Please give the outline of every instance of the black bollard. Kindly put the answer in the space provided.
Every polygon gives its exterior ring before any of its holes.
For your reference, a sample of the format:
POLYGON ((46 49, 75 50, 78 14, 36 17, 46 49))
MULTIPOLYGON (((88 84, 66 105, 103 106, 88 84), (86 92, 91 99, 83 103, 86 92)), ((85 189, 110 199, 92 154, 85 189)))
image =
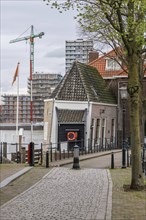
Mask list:
POLYGON ((127 167, 129 167, 129 149, 127 147, 127 167))
POLYGON ((0 148, 0 164, 2 164, 2 143, 1 141, 0 148))
POLYGON ((122 168, 126 168, 126 149, 124 147, 122 150, 122 168))
POLYGON ((28 162, 30 166, 34 166, 34 144, 35 143, 31 142, 30 143, 28 146, 28 162))
POLYGON ((49 151, 47 151, 46 154, 46 168, 50 167, 49 166, 49 151))
POLYGON ((114 153, 112 151, 111 156, 111 169, 114 169, 114 153))
POLYGON ((79 162, 79 147, 80 146, 76 145, 74 147, 74 152, 73 165, 73 169, 80 169, 79 162))

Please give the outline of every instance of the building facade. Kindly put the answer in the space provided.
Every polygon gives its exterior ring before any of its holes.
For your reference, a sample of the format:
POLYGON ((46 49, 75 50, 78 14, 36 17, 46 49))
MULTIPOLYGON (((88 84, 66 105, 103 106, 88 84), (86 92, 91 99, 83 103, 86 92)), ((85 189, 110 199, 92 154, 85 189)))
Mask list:
MULTIPOLYGON (((43 122, 44 114, 44 99, 48 99, 52 92, 56 87, 59 83, 61 81, 62 77, 60 74, 49 74, 40 73, 36 72, 36 73, 32 75, 32 88, 33 106, 33 122, 43 122)), ((28 92, 30 95, 30 81, 28 77, 28 92)))
MULTIPOLYGON (((2 103, 1 107, 1 113, 0 122, 3 123, 14 123, 16 124, 17 105, 17 96, 15 95, 3 95, 2 98, 3 105, 2 103)), ((27 95, 19 95, 19 104, 18 108, 19 112, 18 113, 19 119, 19 123, 29 123, 30 121, 30 97, 27 95)))
MULTIPOLYGON (((72 66, 68 73, 64 76, 64 78, 57 89, 55 89, 49 99, 45 100, 44 123, 44 144, 56 143, 56 148, 58 142, 61 149, 71 149, 76 143, 81 147, 91 148, 96 147, 106 148, 107 144, 111 143, 116 144, 116 128, 117 124, 116 120, 117 112, 117 107, 115 98, 111 91, 107 88, 104 81, 96 69, 85 64, 75 61, 72 66)), ((45 147, 47 145, 44 145, 44 151, 46 150, 45 147)))
POLYGON ((92 40, 88 40, 78 39, 74 41, 66 41, 65 44, 66 49, 65 54, 66 70, 66 72, 70 69, 74 61, 76 60, 83 63, 87 64, 89 61, 89 52, 93 51, 93 42, 92 40))
MULTIPOLYGON (((123 66, 122 62, 118 59, 116 53, 112 50, 89 63, 89 65, 96 68, 106 82, 106 83, 112 90, 116 97, 118 106, 118 112, 117 116, 118 124, 117 130, 119 147, 123 146, 122 145, 123 125, 123 118, 122 114, 123 108, 123 102, 120 95, 120 90, 123 86, 127 87, 128 81, 128 76, 127 67, 123 66)), ((146 70, 145 72, 146 66, 146 61, 144 64, 144 76, 142 81, 143 85, 142 87, 143 93, 143 118, 141 124, 142 136, 141 138, 143 143, 143 136, 146 136, 146 70)), ((130 136, 130 119, 128 103, 128 98, 125 102, 126 113, 125 118, 125 126, 126 138, 127 140, 130 136)))

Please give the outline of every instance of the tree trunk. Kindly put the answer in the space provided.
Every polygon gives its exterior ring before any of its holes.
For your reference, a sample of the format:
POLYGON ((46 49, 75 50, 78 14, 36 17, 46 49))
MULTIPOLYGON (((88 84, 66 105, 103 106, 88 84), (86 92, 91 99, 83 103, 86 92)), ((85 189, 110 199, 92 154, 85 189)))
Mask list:
POLYGON ((141 86, 139 78, 139 73, 138 69, 139 65, 139 58, 137 54, 132 54, 128 59, 128 75, 129 73, 128 82, 128 92, 130 96, 130 125, 131 139, 132 167, 132 171, 131 188, 134 189, 142 189, 144 186, 144 180, 142 171, 141 152, 141 139, 140 120, 140 111, 141 91, 141 86))

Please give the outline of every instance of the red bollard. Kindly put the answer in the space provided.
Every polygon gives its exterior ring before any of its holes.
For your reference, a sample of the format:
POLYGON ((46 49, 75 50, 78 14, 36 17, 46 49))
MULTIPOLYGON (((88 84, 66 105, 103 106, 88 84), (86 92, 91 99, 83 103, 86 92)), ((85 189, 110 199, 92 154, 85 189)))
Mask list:
POLYGON ((28 144, 28 164, 30 164, 30 144, 28 144))

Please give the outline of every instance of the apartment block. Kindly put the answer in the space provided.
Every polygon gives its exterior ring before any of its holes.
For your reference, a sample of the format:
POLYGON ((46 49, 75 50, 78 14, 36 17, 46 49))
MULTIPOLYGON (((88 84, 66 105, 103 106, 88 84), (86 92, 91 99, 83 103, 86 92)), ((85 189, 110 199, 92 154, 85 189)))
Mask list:
MULTIPOLYGON (((41 122, 43 121, 44 113, 44 100, 47 99, 48 99, 52 92, 56 87, 59 83, 61 81, 62 77, 60 74, 56 74, 42 73, 36 72, 36 73, 32 75, 32 88, 33 106, 33 122, 41 122)), ((31 89, 30 80, 28 77, 28 93, 30 96, 31 89)))
MULTIPOLYGON (((3 123, 16 123, 17 105, 17 96, 15 95, 4 95, 3 94, 2 99, 3 104, 1 105, 0 118, 0 122, 3 123)), ((19 103, 18 107, 19 113, 18 111, 19 119, 19 123, 29 123, 30 121, 30 97, 27 95, 19 95, 19 103)))
POLYGON ((82 39, 78 39, 74 41, 67 41, 65 42, 66 46, 65 56, 66 62, 65 60, 66 64, 66 71, 68 71, 71 67, 74 61, 76 60, 86 64, 89 62, 89 54, 92 50, 93 52, 93 40, 86 40, 82 39))

